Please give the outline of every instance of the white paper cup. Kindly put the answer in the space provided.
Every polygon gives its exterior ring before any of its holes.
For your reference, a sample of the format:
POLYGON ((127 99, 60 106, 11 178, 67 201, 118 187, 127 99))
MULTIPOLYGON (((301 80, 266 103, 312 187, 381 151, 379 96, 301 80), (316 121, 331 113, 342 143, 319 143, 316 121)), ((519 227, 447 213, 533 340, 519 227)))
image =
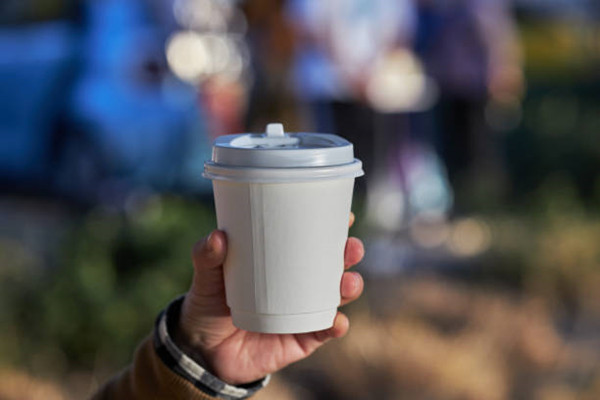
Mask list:
MULTIPOLYGON (((355 177, 362 174, 360 161, 354 160, 352 154, 352 162, 314 167, 287 167, 262 167, 246 167, 210 162, 206 164, 205 175, 213 180, 218 227, 227 233, 228 252, 224 266, 224 275, 227 301, 235 326, 245 330, 269 333, 297 333, 321 330, 332 326, 340 301, 340 283, 343 270, 344 249, 348 234, 348 225, 355 177)), ((293 147, 278 150, 284 157, 288 151, 303 150, 300 142, 293 147)), ((278 155, 271 151, 266 158, 278 155)), ((237 158, 228 161, 237 163, 237 158)), ((213 160, 220 156, 213 154, 213 160)))

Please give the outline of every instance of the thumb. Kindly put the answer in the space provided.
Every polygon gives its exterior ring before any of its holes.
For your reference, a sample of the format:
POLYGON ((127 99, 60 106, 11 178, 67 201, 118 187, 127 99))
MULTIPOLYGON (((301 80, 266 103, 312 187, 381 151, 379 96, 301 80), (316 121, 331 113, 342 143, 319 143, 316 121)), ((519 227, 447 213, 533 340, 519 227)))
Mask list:
POLYGON ((193 251, 194 277, 192 287, 192 291, 201 296, 222 296, 224 293, 224 287, 222 265, 225 259, 227 244, 225 233, 216 229, 206 238, 195 244, 193 251))
POLYGON ((192 256, 194 267, 194 277, 190 289, 184 299, 181 310, 179 328, 175 334, 175 338, 183 346, 190 345, 195 346, 199 343, 206 343, 206 329, 214 323, 214 317, 229 316, 229 310, 226 304, 222 264, 225 260, 227 244, 225 233, 221 231, 215 230, 206 238, 196 243, 193 248, 192 256))

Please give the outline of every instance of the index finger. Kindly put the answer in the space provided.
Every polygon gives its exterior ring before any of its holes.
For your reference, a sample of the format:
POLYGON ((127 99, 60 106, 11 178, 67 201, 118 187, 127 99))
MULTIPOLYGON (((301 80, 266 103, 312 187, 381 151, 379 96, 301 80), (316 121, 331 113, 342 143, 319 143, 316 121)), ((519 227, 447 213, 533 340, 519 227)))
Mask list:
POLYGON ((350 212, 349 227, 350 227, 354 224, 355 220, 355 214, 352 212, 350 212))

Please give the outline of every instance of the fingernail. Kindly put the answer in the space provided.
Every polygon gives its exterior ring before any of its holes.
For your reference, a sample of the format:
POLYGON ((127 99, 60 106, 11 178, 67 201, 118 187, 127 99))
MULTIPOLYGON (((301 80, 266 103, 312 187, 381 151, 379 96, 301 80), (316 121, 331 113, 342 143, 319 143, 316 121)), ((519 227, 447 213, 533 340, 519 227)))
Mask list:
POLYGON ((215 246, 214 239, 215 233, 214 231, 210 233, 206 240, 206 250, 209 252, 211 252, 215 251, 215 246))

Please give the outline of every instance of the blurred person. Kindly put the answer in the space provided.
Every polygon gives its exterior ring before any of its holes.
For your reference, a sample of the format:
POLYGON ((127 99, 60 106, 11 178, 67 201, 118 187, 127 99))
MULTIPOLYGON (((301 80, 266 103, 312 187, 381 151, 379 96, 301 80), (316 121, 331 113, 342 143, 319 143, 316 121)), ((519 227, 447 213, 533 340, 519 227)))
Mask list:
POLYGON ((438 90, 433 80, 426 73, 421 62, 410 48, 394 50, 376 63, 376 67, 367 84, 367 99, 377 111, 376 115, 377 119, 373 132, 375 140, 377 158, 371 185, 367 193, 367 218, 373 227, 390 233, 402 231, 420 217, 444 219, 452 204, 452 193, 448 185, 444 167, 435 152, 432 138, 428 127, 431 123, 431 110, 438 98, 438 90))
POLYGON ((299 125, 295 95, 289 81, 289 72, 292 67, 295 41, 294 32, 291 25, 286 17, 286 0, 252 0, 244 3, 244 9, 248 22, 248 28, 247 39, 249 44, 252 75, 252 81, 249 96, 246 126, 251 131, 261 131, 270 121, 286 121, 286 125, 294 130, 299 125))
POLYGON ((441 95, 437 110, 439 126, 438 148, 448 171, 449 178, 457 196, 457 205, 459 209, 464 206, 463 198, 466 190, 473 189, 472 185, 483 182, 488 190, 502 191, 505 179, 500 146, 486 118, 486 108, 490 105, 511 105, 520 101, 524 86, 521 65, 521 56, 516 32, 510 9, 510 3, 506 0, 419 0, 419 28, 415 48, 424 61, 427 72, 437 80, 441 95))
POLYGON ((186 179, 186 158, 200 145, 197 137, 203 134, 204 126, 195 88, 177 80, 170 72, 167 65, 164 46, 167 37, 174 25, 173 18, 166 18, 161 11, 170 2, 153 0, 87 0, 85 4, 85 30, 82 41, 82 66, 71 97, 70 136, 65 139, 59 183, 63 191, 91 203, 99 202, 122 208, 129 194, 143 187, 145 191, 162 191, 179 189, 183 186, 192 192, 203 189, 192 184, 198 180, 186 179))
POLYGON ((203 190, 195 173, 193 179, 188 179, 186 160, 192 152, 210 154, 208 143, 201 149, 202 119, 199 113, 195 89, 176 80, 167 70, 164 52, 164 40, 174 25, 171 0, 76 1, 72 0, 28 1, 7 0, 0 4, 0 85, 2 91, 0 121, 0 184, 11 192, 25 190, 37 193, 66 195, 70 199, 87 205, 99 202, 121 207, 129 193, 142 186, 156 190, 188 189, 195 192, 203 190))
MULTIPOLYGON (((411 1, 365 0, 341 0, 325 2, 316 0, 290 0, 288 6, 288 17, 296 32, 297 37, 293 71, 293 82, 298 97, 308 108, 315 130, 323 132, 334 132, 345 137, 355 145, 357 157, 362 159, 367 176, 373 176, 377 159, 387 159, 387 154, 376 153, 374 133, 377 126, 376 112, 366 98, 367 84, 374 71, 377 61, 398 48, 404 48, 409 41, 414 23, 414 15, 411 1)), ((358 192, 364 192, 365 188, 359 183, 358 192)), ((398 133, 386 131, 382 135, 398 133)))
MULTIPOLYGON (((166 44, 166 52, 169 68, 178 79, 192 86, 196 90, 201 113, 204 138, 213 139, 221 135, 244 131, 244 118, 247 107, 248 86, 250 85, 249 72, 248 47, 245 36, 247 32, 247 19, 242 11, 240 2, 233 0, 167 0, 172 5, 169 14, 175 17, 177 26, 170 35, 166 44)), ((203 170, 203 162, 207 155, 197 154, 188 157, 187 180, 191 182, 199 182, 197 178, 203 170)))
MULTIPOLYGON (((226 302, 222 267, 227 251, 226 235, 221 231, 213 231, 208 237, 196 245, 193 252, 194 274, 190 289, 185 295, 171 303, 158 317, 154 333, 141 344, 136 353, 132 365, 109 382, 94 395, 93 399, 138 399, 161 398, 214 399, 216 398, 241 399, 249 397, 268 383, 270 374, 292 363, 308 356, 328 340, 344 336, 349 328, 348 317, 338 312, 332 327, 322 331, 299 334, 266 334, 244 331, 234 326, 226 302)), ((354 272, 345 272, 340 283, 342 306, 358 298, 362 292, 363 282, 361 276, 354 272)), ((361 261, 364 252, 362 244, 357 238, 349 238, 346 244, 344 259, 345 269, 361 261)))
POLYGON ((213 139, 221 135, 244 131, 244 127, 243 118, 246 107, 246 86, 243 82, 220 76, 214 76, 202 83, 201 96, 203 106, 206 112, 206 120, 209 136, 213 139))
MULTIPOLYGON (((288 7, 288 16, 297 33, 293 75, 296 92, 301 101, 307 106, 316 130, 336 133, 345 137, 355 145, 357 156, 363 161, 367 179, 357 185, 357 192, 365 197, 365 220, 373 237, 370 247, 387 248, 400 245, 392 238, 422 216, 444 222, 452 204, 453 196, 448 183, 444 167, 433 149, 433 143, 422 122, 427 119, 424 114, 432 108, 437 98, 437 88, 413 48, 418 20, 415 0, 377 1, 359 0, 324 2, 309 0, 290 0, 288 7)), ((390 258, 391 262, 384 262, 386 251, 371 252, 370 272, 375 274, 384 270, 397 271, 404 263, 395 256, 390 258)))
POLYGON ((368 179, 365 186, 358 185, 357 190, 366 195, 366 219, 372 229, 388 233, 400 231, 418 215, 427 213, 444 216, 452 202, 443 167, 432 149, 431 141, 416 121, 416 115, 432 107, 437 97, 436 87, 413 50, 413 42, 417 27, 417 10, 414 0, 382 1, 366 1, 360 0, 325 2, 306 0, 291 0, 288 15, 297 32, 297 38, 294 72, 294 82, 299 98, 308 105, 316 130, 334 132, 346 137, 355 144, 357 156, 363 160, 368 179))
POLYGON ((239 2, 234 0, 170 0, 172 4, 172 11, 178 24, 177 28, 169 37, 166 47, 167 58, 170 68, 178 78, 194 86, 199 91, 199 102, 204 111, 203 116, 208 136, 214 139, 219 135, 243 131, 243 120, 246 108, 248 85, 248 54, 245 38, 247 27, 247 20, 241 9, 239 2))

